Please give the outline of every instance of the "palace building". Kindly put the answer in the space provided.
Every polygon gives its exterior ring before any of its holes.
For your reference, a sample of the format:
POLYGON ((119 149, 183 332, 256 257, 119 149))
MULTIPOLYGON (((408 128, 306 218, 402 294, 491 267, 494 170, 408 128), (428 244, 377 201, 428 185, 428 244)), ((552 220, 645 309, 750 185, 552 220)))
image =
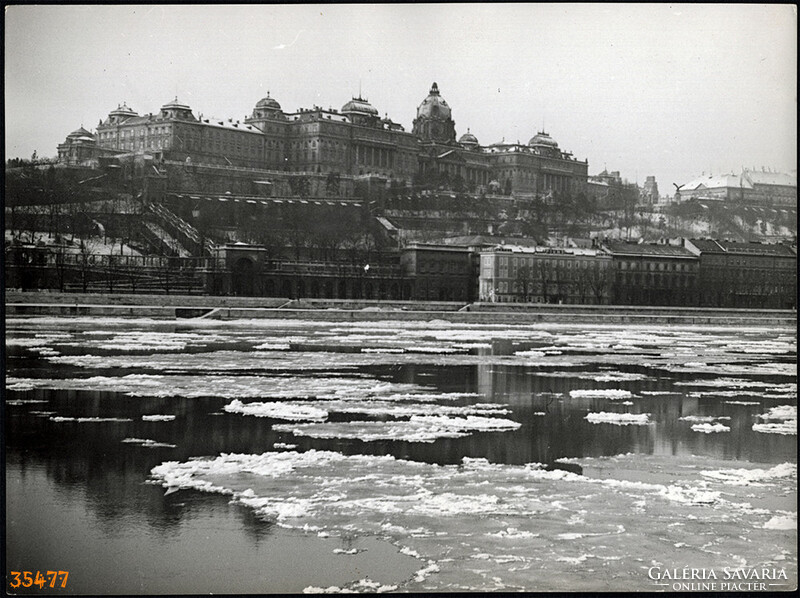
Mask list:
POLYGON ((461 188, 472 191, 491 189, 518 196, 585 191, 588 165, 565 151, 545 132, 537 133, 527 145, 498 143, 483 147, 469 130, 458 138, 451 108, 441 95, 437 84, 433 83, 428 95, 418 107, 411 133, 386 116, 381 118, 378 110, 360 95, 345 103, 340 110, 317 107, 286 113, 277 100, 268 94, 256 103, 251 114, 242 120, 204 118, 176 99, 163 105, 157 113, 139 114, 123 103, 97 124, 94 134, 81 127, 58 146, 59 162, 70 165, 95 165, 100 158, 124 154, 148 154, 155 158, 195 164, 295 173, 323 174, 328 173, 349 176, 373 175, 410 184, 419 179, 441 188, 461 188))

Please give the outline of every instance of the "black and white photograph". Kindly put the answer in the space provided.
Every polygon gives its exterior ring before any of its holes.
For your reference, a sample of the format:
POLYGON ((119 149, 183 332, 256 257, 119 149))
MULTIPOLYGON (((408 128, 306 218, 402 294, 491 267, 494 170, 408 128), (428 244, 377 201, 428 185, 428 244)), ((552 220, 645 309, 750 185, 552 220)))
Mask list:
POLYGON ((5 485, 2 547, 6 595, 249 595, 379 593, 754 593, 797 591, 797 4, 494 3, 224 4, 6 4, 4 8, 4 385, 2 407, 5 485))

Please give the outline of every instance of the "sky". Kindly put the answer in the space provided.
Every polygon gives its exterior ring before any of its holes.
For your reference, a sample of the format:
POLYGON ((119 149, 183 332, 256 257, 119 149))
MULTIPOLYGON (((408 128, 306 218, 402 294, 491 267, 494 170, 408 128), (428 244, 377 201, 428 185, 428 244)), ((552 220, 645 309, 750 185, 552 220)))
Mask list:
POLYGON ((435 81, 452 110, 458 137, 469 129, 483 145, 504 141, 526 143, 542 128, 577 159, 589 161, 589 173, 617 170, 629 181, 642 183, 647 175, 655 175, 662 195, 702 174, 739 173, 743 167, 797 170, 797 15, 795 5, 720 4, 442 4, 21 6, 5 6, 5 157, 57 156, 56 146, 81 125, 91 130, 123 101, 140 114, 154 112, 176 97, 206 117, 243 119, 267 92, 288 112, 316 105, 338 109, 359 93, 380 112, 411 131, 416 110, 435 81))

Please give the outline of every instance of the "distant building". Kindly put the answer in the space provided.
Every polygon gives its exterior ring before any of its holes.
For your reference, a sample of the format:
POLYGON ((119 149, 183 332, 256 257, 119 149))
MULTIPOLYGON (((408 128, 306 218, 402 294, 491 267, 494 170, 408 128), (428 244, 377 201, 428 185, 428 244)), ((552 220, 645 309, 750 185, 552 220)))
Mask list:
POLYGON ((763 206, 780 206, 796 208, 797 204, 797 180, 795 175, 783 173, 748 170, 743 170, 740 175, 728 174, 703 176, 690 181, 680 187, 680 198, 682 202, 691 199, 714 201, 732 201, 763 206))
POLYGON ((641 198, 643 203, 652 205, 658 203, 659 199, 659 195, 658 186, 654 176, 647 176, 641 192, 641 198))
POLYGON ((703 306, 755 308, 796 308, 797 286, 797 251, 788 245, 704 239, 692 239, 685 242, 687 249, 699 257, 701 276, 698 284, 699 304, 703 306))
POLYGON ((413 288, 410 295, 413 300, 470 302, 475 300, 474 284, 476 279, 472 262, 472 253, 469 247, 462 246, 415 243, 401 249, 400 261, 403 267, 405 277, 413 282, 413 288))
POLYGON ((481 251, 480 258, 479 300, 489 302, 517 303, 521 302, 579 304, 608 304, 612 279, 611 256, 599 249, 504 246, 498 246, 492 249, 481 251))
POLYGON ((605 168, 603 171, 588 178, 586 189, 587 196, 593 200, 597 208, 615 210, 636 205, 640 199, 640 191, 637 185, 630 183, 622 178, 619 171, 608 172, 605 168))
POLYGON ((699 267, 699 261, 696 255, 683 246, 664 243, 654 244, 619 241, 605 241, 602 246, 610 254, 613 262, 613 284, 612 303, 620 305, 653 305, 690 306, 697 304, 696 289, 699 267))
POLYGON ((547 133, 539 132, 527 145, 502 142, 483 147, 469 130, 458 139, 451 109, 434 82, 428 95, 418 107, 411 133, 387 117, 381 118, 377 109, 359 95, 344 104, 340 110, 315 107, 290 113, 283 110, 277 100, 268 94, 256 103, 251 114, 242 120, 209 118, 194 114, 191 107, 175 99, 163 105, 157 113, 139 114, 123 103, 97 124, 96 134, 82 128, 70 134, 58 148, 60 162, 71 165, 97 165, 98 157, 132 153, 152 155, 157 162, 164 160, 194 166, 217 166, 231 169, 244 168, 300 175, 377 176, 407 184, 418 183, 432 187, 480 192, 491 188, 492 183, 507 195, 550 195, 585 191, 588 165, 562 150, 547 133))

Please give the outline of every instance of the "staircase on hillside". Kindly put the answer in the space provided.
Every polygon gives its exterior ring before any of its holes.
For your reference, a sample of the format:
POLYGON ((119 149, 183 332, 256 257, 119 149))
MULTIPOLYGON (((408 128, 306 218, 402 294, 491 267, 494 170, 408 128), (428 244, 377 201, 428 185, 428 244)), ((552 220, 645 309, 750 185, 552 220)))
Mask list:
POLYGON ((158 249, 160 254, 176 257, 191 257, 192 253, 183 246, 176 238, 171 235, 158 224, 150 221, 145 221, 142 230, 149 243, 158 249))
POLYGON ((158 225, 162 230, 179 243, 181 247, 188 251, 190 255, 211 255, 214 248, 214 243, 209 239, 204 239, 194 227, 164 206, 160 204, 150 204, 149 208, 151 213, 155 216, 158 225))

